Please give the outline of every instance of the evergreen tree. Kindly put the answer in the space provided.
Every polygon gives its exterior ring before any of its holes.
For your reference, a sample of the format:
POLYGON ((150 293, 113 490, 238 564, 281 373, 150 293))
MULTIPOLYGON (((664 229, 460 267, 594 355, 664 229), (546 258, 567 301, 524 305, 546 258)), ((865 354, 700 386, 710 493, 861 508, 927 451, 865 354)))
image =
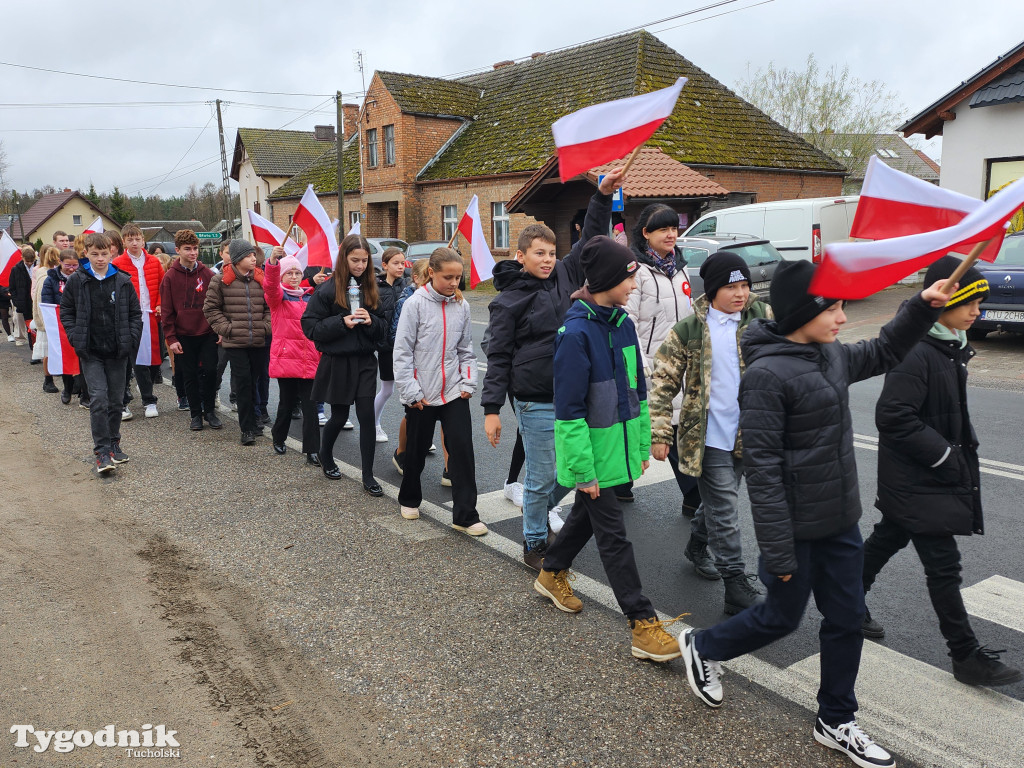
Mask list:
POLYGON ((99 207, 100 203, 100 196, 96 191, 93 183, 90 181, 90 187, 88 192, 85 196, 92 204, 99 207))
POLYGON ((114 186, 113 191, 110 196, 110 203, 111 207, 110 216, 120 227, 135 218, 135 213, 127 197, 121 192, 117 186, 114 186))

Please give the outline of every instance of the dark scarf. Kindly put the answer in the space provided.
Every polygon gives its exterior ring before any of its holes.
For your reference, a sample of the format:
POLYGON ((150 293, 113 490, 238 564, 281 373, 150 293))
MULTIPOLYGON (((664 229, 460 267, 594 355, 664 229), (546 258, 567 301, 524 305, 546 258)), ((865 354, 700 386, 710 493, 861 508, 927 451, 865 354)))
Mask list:
POLYGON ((675 249, 662 258, 652 247, 648 246, 647 253, 652 259, 656 267, 666 275, 670 280, 674 275, 676 270, 675 249))

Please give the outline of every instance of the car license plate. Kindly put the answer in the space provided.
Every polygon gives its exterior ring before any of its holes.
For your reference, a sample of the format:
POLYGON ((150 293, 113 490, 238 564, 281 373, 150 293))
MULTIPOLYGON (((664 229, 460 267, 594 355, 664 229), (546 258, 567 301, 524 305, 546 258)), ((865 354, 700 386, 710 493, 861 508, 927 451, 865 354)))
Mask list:
POLYGON ((757 282, 752 284, 752 290, 759 291, 768 290, 770 286, 770 281, 766 281, 762 282, 757 282))
POLYGON ((982 318, 991 321, 1016 322, 1024 322, 1024 311, 983 310, 982 314, 982 318))

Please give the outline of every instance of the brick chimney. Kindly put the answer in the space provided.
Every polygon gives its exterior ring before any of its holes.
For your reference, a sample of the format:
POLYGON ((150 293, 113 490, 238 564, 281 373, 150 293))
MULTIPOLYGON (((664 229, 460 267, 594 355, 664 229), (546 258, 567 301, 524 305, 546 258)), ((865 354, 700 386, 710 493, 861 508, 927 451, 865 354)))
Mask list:
POLYGON ((317 141, 328 142, 335 142, 335 129, 333 125, 316 125, 314 128, 314 136, 317 141))
POLYGON ((355 104, 342 104, 343 109, 344 137, 346 140, 356 133, 358 126, 359 105, 355 104))

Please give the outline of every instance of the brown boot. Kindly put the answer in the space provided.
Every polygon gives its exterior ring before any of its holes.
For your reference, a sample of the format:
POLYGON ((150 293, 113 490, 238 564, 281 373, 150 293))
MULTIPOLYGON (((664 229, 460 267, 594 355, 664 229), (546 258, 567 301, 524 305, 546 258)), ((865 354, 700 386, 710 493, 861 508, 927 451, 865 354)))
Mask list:
POLYGON ((575 577, 568 569, 556 572, 542 569, 534 584, 534 589, 543 596, 547 597, 562 611, 573 613, 579 613, 582 609, 582 603, 574 594, 569 581, 575 577))
POLYGON ((679 657, 681 653, 677 639, 665 631, 664 627, 675 621, 663 622, 654 617, 647 619, 633 620, 629 621, 632 631, 632 655, 637 658, 663 662, 679 657))

